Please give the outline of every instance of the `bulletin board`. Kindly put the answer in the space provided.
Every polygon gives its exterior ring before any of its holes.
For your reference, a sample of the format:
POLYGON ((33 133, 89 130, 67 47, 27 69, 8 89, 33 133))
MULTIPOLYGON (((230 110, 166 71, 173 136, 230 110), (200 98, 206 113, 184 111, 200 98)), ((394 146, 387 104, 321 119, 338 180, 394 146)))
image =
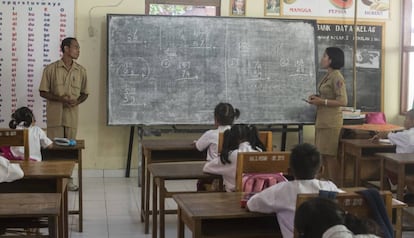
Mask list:
POLYGON ((39 87, 44 67, 60 58, 60 43, 65 37, 74 36, 74 20, 75 0, 42 0, 20 1, 8 1, 0 0, 0 127, 8 127, 11 115, 13 111, 22 106, 27 106, 34 112, 36 119, 36 124, 41 127, 46 127, 46 101, 39 96, 39 87))
MULTIPOLYGON (((356 108, 366 112, 378 111, 382 111, 383 107, 382 97, 383 93, 384 45, 384 37, 385 27, 383 23, 365 22, 358 22, 357 27, 357 41, 355 65, 356 65, 356 98, 356 108)), ((326 47, 336 46, 342 49, 345 55, 345 66, 341 70, 344 76, 347 89, 348 102, 348 106, 353 106, 354 102, 353 88, 354 72, 353 52, 354 46, 354 32, 355 28, 353 23, 329 21, 318 21, 318 25, 316 33, 317 56, 319 60, 322 56, 326 47)), ((327 71, 320 68, 317 71, 317 81, 322 79, 327 71)))

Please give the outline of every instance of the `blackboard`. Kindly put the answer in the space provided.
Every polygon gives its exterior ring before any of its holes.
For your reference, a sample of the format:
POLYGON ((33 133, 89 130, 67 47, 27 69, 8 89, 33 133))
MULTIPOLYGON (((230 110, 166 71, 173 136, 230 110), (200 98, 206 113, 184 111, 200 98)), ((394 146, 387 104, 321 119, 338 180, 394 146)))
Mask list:
MULTIPOLYGON (((382 101, 383 63, 383 25, 380 23, 376 24, 371 23, 369 24, 357 23, 357 30, 356 65, 356 108, 365 112, 370 111, 382 111, 382 101)), ((342 71, 346 82, 348 99, 348 106, 354 106, 353 84, 354 70, 353 60, 354 38, 354 25, 341 23, 318 22, 316 35, 317 53, 319 60, 327 47, 332 46, 337 46, 344 50, 345 56, 345 65, 342 71)), ((324 69, 317 69, 317 81, 321 80, 326 73, 324 69)))
POLYGON ((315 57, 316 53, 315 36, 316 22, 312 20, 292 20, 249 18, 173 16, 120 15, 108 14, 107 19, 108 47, 108 125, 179 125, 210 124, 214 122, 213 111, 216 104, 220 102, 228 102, 242 111, 238 122, 262 124, 308 123, 314 122, 314 108, 301 100, 315 91, 316 77, 315 57))

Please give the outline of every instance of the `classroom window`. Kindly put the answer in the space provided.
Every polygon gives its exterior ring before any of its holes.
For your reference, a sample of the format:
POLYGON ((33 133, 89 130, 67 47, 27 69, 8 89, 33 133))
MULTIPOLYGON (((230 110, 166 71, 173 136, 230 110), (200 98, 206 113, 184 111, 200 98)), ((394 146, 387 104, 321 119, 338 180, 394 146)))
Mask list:
POLYGON ((414 16, 413 18, 414 9, 413 0, 403 0, 402 29, 402 59, 401 82, 401 105, 400 112, 404 113, 414 107, 414 16))
POLYGON ((204 16, 220 16, 220 8, 221 0, 186 0, 188 1, 182 0, 146 0, 146 14, 151 15, 181 15, 204 16))

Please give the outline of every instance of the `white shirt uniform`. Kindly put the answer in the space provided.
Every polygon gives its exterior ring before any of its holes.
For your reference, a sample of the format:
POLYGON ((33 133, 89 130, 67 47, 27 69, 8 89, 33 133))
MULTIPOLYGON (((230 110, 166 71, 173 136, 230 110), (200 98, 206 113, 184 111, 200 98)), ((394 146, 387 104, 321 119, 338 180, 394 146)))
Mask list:
POLYGON ((207 161, 210 161, 216 158, 219 158, 218 151, 218 147, 219 133, 221 133, 228 129, 232 128, 231 127, 230 125, 225 125, 227 126, 220 126, 216 129, 206 131, 197 141, 195 145, 196 145, 196 147, 199 151, 203 151, 208 148, 207 153, 207 161))
POLYGON ((390 133, 386 136, 388 137, 392 144, 396 145, 396 153, 414 153, 414 128, 410 128, 410 129, 395 133, 390 133))
POLYGON ((368 234, 354 235, 346 226, 342 225, 335 225, 326 230, 322 236, 322 238, 376 238, 379 236, 368 234))
MULTIPOLYGON (((40 127, 36 126, 31 126, 28 128, 29 146, 30 154, 30 158, 36 160, 36 161, 40 161, 42 160, 41 151, 41 147, 45 148, 52 144, 53 142, 52 140, 48 138, 46 134, 40 127)), ((15 157, 19 157, 24 158, 24 147, 22 146, 16 146, 10 148, 11 151, 15 157)), ((25 127, 19 127, 16 129, 22 129, 25 127)))
POLYGON ((229 155, 229 159, 231 162, 229 165, 228 163, 224 164, 221 162, 220 158, 216 158, 206 163, 202 171, 210 173, 222 175, 225 188, 227 192, 235 192, 235 181, 237 165, 237 158, 238 152, 252 152, 257 151, 252 148, 249 142, 244 142, 240 144, 238 149, 233 151, 229 155))
POLYGON ((19 164, 13 163, 9 163, 11 162, 7 159, 1 156, 0 157, 0 182, 11 182, 18 179, 22 178, 24 175, 24 173, 19 164))
POLYGON ((279 183, 272 186, 255 195, 248 200, 247 206, 250 211, 266 213, 276 213, 281 232, 284 238, 293 238, 294 233, 294 218, 296 206, 297 194, 310 193, 319 193, 319 190, 338 191, 337 185, 329 181, 323 181, 315 179, 309 180, 297 180, 279 183))

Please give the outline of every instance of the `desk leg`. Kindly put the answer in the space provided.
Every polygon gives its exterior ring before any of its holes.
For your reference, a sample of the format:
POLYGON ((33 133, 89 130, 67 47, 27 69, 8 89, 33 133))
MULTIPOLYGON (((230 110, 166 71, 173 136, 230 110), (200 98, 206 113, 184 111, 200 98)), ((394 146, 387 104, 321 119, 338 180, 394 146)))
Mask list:
POLYGON ((184 224, 182 220, 181 213, 182 212, 180 207, 178 207, 177 210, 177 237, 180 238, 184 238, 184 224))
POLYGON ((199 219, 198 218, 195 222, 194 226, 193 235, 192 237, 195 238, 201 238, 202 236, 202 229, 201 220, 199 219))
POLYGON ((397 208, 396 207, 396 211, 395 226, 395 238, 402 238, 402 220, 403 208, 401 207, 397 208))
POLYGON ((78 199, 79 199, 78 203, 79 209, 78 219, 79 227, 79 232, 83 232, 83 188, 82 169, 82 152, 80 149, 78 152, 79 159, 78 157, 78 174, 79 182, 78 180, 79 186, 78 199))
MULTIPOLYGON (((159 187, 159 209, 160 225, 159 230, 160 234, 160 238, 165 238, 165 202, 166 194, 167 190, 165 186, 165 182, 164 179, 159 179, 159 184, 158 189, 159 187)), ((154 209, 153 212, 155 212, 154 209)))
POLYGON ((144 222, 145 220, 145 211, 146 213, 145 206, 145 188, 146 190, 145 183, 146 170, 145 161, 145 156, 143 148, 141 148, 142 153, 141 156, 141 222, 144 222))
POLYGON ((341 172, 340 177, 340 187, 344 187, 345 173, 345 143, 341 143, 341 149, 340 166, 341 166, 340 169, 341 169, 340 174, 341 172))
POLYGON ((360 165, 361 158, 360 157, 356 157, 354 158, 355 160, 355 172, 354 176, 355 180, 354 183, 355 187, 358 187, 360 184, 360 174, 361 170, 360 165))
POLYGON ((384 166, 384 159, 381 159, 380 162, 380 190, 384 190, 384 178, 385 174, 384 169, 385 171, 384 166))
POLYGON ((58 236, 57 231, 58 233, 57 220, 58 217, 53 216, 49 216, 48 219, 48 227, 49 237, 53 238, 57 238, 58 236))
POLYGON ((67 198, 68 194, 67 187, 67 179, 65 178, 61 178, 63 179, 60 179, 57 185, 57 191, 62 194, 61 201, 60 220, 59 218, 58 225, 58 229, 59 237, 64 238, 68 238, 68 202, 67 198))
POLYGON ((405 165, 399 164, 398 167, 398 175, 397 173, 398 178, 397 195, 397 199, 401 201, 403 201, 404 194, 405 182, 405 176, 406 178, 405 171, 405 165))
POLYGON ((154 178, 153 176, 152 195, 153 193, 152 202, 153 200, 152 207, 152 222, 153 220, 152 229, 152 236, 153 238, 157 238, 157 230, 158 210, 157 205, 158 199, 157 195, 158 191, 157 190, 157 185, 159 185, 158 187, 161 188, 160 184, 157 183, 160 181, 158 178, 154 178))
MULTIPOLYGON (((150 182, 151 176, 148 170, 146 168, 145 171, 145 183, 143 183, 142 191, 145 193, 145 205, 144 216, 145 214, 144 220, 145 230, 145 234, 148 234, 149 232, 149 216, 151 212, 149 207, 150 199, 150 182)), ((147 167, 146 165, 145 167, 147 167)))

